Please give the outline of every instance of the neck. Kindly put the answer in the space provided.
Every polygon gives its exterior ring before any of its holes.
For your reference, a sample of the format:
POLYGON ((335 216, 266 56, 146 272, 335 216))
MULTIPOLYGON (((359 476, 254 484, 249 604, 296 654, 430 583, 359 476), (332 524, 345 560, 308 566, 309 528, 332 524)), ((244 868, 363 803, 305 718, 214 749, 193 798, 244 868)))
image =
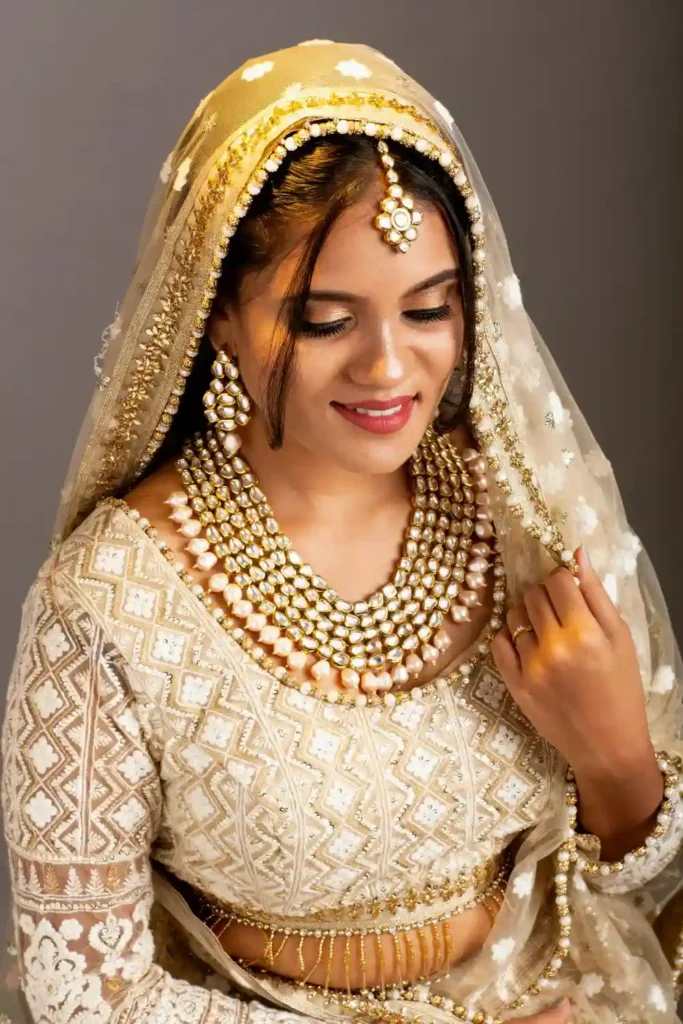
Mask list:
POLYGON ((255 417, 242 432, 242 446, 240 450, 253 469, 280 523, 292 522, 304 517, 308 520, 320 518, 331 525, 336 521, 348 525, 350 514, 355 521, 365 515, 377 515, 378 511, 408 501, 410 492, 409 480, 403 466, 392 473, 374 474, 354 473, 321 458, 294 440, 286 440, 280 450, 273 451, 268 444, 263 427, 255 417))

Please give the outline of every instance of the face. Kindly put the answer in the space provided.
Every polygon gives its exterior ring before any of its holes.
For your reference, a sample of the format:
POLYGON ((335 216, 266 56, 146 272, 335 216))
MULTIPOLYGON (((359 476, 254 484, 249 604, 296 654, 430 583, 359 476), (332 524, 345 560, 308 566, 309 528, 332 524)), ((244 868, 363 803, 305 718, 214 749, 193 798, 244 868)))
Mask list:
MULTIPOLYGON (((463 344, 463 321, 457 252, 439 211, 418 203, 425 216, 418 237, 407 253, 395 252, 374 225, 379 195, 373 192, 342 214, 333 227, 315 266, 303 329, 297 336, 295 365, 286 398, 284 452, 304 452, 319 461, 355 473, 384 473, 394 471, 410 457, 435 414, 463 344)), ((239 307, 212 316, 208 329, 214 345, 237 357, 243 382, 255 408, 247 431, 265 431, 265 387, 276 346, 282 342, 283 328, 278 326, 278 315, 301 253, 295 238, 292 248, 274 270, 247 276, 240 292, 239 307)))

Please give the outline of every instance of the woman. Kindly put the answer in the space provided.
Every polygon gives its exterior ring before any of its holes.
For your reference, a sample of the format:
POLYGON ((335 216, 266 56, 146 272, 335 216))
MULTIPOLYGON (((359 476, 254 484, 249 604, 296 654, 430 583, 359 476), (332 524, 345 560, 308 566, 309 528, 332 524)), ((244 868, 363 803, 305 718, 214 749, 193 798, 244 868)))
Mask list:
POLYGON ((34 1021, 210 1022, 303 1015, 322 1020, 567 1021, 598 1022, 675 1020, 673 973, 652 925, 678 890, 681 859, 681 663, 654 571, 626 519, 614 477, 525 311, 493 204, 447 110, 373 49, 315 40, 246 64, 203 100, 160 172, 131 285, 98 367, 98 385, 63 494, 54 553, 39 574, 26 607, 4 729, 4 806, 15 910, 15 973, 34 1021))

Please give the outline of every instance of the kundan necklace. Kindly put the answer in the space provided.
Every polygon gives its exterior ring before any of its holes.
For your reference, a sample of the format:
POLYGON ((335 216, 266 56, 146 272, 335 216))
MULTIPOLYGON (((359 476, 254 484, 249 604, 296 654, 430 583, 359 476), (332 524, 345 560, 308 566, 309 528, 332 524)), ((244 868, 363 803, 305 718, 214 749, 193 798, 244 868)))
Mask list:
POLYGON ((398 565, 391 581, 365 601, 346 602, 294 551, 290 540, 283 535, 249 465, 235 453, 227 454, 212 430, 187 442, 177 465, 184 489, 169 496, 170 516, 202 571, 218 570, 209 578, 209 591, 222 596, 233 617, 241 622, 239 632, 249 631, 282 662, 273 673, 281 679, 296 671, 305 678, 298 688, 309 693, 315 685, 327 690, 337 677, 343 689, 363 695, 380 695, 418 675, 427 663, 434 663, 452 641, 442 625, 447 614, 457 623, 470 622, 470 609, 481 604, 479 593, 486 587, 485 575, 492 563, 495 580, 492 629, 500 627, 505 598, 505 573, 495 539, 483 458, 472 448, 462 454, 430 429, 409 462, 412 486, 411 515, 398 565))

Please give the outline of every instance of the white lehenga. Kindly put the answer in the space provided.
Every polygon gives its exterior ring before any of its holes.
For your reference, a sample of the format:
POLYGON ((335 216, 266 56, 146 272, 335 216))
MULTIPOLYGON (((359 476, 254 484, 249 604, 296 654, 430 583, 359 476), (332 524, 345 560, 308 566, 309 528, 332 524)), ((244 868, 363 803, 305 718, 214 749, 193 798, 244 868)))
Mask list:
MULTIPOLYGON (((576 1003, 576 1022, 675 1021, 672 972, 652 928, 654 917, 680 890, 683 828, 679 806, 662 843, 617 874, 588 874, 572 863, 566 870, 572 925, 566 956, 538 993, 533 984, 553 956, 559 934, 552 886, 567 825, 563 763, 514 706, 489 657, 446 681, 392 707, 338 707, 280 684, 225 633, 168 563, 141 524, 116 505, 93 506, 98 499, 124 490, 143 471, 172 421, 210 309, 217 268, 268 164, 314 136, 317 124, 389 137, 440 162, 466 196, 485 294, 480 303, 472 429, 488 464, 496 526, 512 599, 582 541, 631 628, 641 665, 653 743, 673 755, 681 755, 681 661, 654 570, 626 518, 613 474, 523 306, 499 221, 478 170, 447 110, 371 48, 324 42, 271 55, 234 73, 201 103, 165 165, 150 208, 131 286, 125 296, 65 489, 54 553, 41 571, 26 604, 4 727, 3 804, 12 875, 18 972, 33 1019, 43 1023, 206 1024, 295 1013, 326 1020, 349 1014, 321 992, 253 973, 224 954, 217 940, 153 864, 246 912, 297 920, 391 897, 396 925, 421 909, 401 902, 409 890, 430 891, 488 866, 507 848, 515 854, 505 900, 489 938, 475 957, 412 994, 391 993, 383 1008, 452 1023, 454 1002, 495 1014, 532 987, 525 1013, 568 993, 576 1003)), ((484 884, 478 875, 468 888, 445 890, 444 909, 455 910, 484 884)), ((582 856, 599 858, 599 844, 586 838, 582 856)), ((12 1004, 11 978, 3 995, 12 1004)))

